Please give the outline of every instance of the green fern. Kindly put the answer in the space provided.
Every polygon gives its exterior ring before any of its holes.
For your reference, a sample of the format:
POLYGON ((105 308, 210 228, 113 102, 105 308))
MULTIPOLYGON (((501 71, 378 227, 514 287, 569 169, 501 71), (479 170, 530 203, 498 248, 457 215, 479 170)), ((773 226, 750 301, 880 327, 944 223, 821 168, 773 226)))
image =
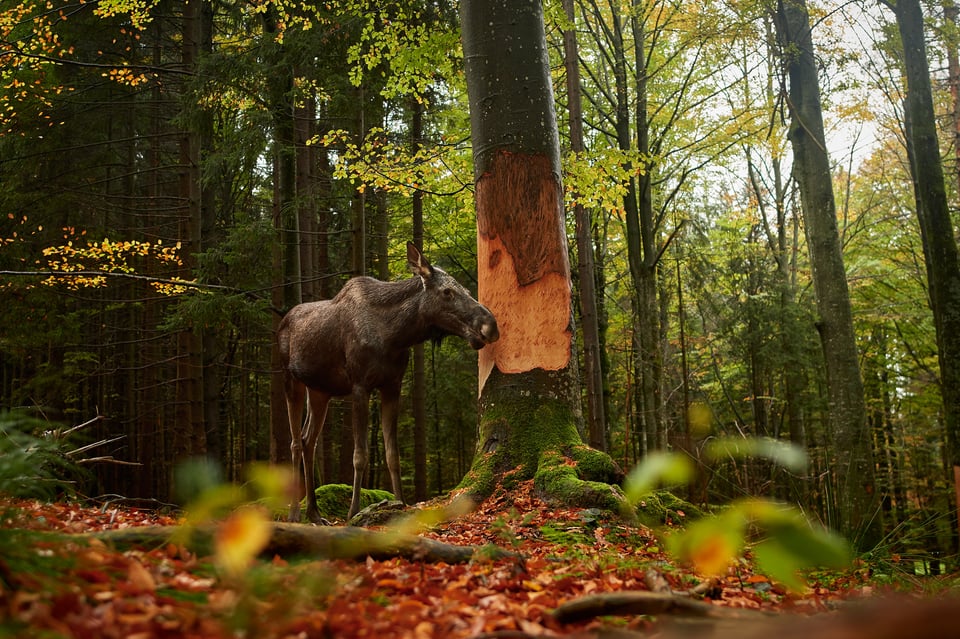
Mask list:
POLYGON ((17 411, 0 413, 0 494, 24 498, 46 498, 71 487, 70 477, 76 473, 76 465, 61 451, 62 441, 43 436, 50 428, 50 424, 17 411))

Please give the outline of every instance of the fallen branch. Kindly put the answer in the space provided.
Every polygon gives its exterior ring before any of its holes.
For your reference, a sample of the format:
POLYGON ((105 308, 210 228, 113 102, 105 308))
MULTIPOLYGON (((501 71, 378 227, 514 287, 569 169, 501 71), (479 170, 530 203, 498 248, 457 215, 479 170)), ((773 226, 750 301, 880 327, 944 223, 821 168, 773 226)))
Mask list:
MULTIPOLYGON (((497 547, 457 546, 413 535, 388 531, 377 531, 354 527, 315 526, 293 523, 273 522, 270 540, 260 555, 268 557, 279 556, 284 558, 302 556, 323 559, 348 559, 361 560, 370 557, 377 559, 401 557, 414 561, 430 562, 463 563, 471 560, 479 555, 494 559, 510 557, 514 555, 497 547)), ((116 547, 156 546, 176 541, 200 556, 212 553, 216 527, 212 526, 195 527, 190 529, 174 526, 138 527, 106 531, 84 535, 116 547)))
POLYGON ((670 593, 663 593, 644 591, 622 591, 586 596, 560 605, 553 613, 554 618, 561 623, 569 623, 593 619, 597 617, 611 615, 667 615, 679 617, 727 619, 731 618, 756 617, 757 613, 751 611, 726 608, 670 593))

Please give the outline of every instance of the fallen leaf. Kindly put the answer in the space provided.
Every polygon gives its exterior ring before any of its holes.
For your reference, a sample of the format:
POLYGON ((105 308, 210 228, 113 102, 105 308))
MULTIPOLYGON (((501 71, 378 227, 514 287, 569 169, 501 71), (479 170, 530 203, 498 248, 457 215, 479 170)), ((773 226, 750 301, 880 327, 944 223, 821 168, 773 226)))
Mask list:
POLYGON ((127 579, 133 587, 134 592, 151 593, 156 590, 156 582, 151 573, 137 560, 132 560, 128 566, 127 579))

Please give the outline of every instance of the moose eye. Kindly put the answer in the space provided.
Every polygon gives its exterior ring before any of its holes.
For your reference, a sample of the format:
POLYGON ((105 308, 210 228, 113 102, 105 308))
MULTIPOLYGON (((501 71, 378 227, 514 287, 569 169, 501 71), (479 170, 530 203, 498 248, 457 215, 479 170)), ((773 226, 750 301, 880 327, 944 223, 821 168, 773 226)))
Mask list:
POLYGON ((454 291, 449 288, 445 288, 447 289, 443 289, 442 293, 443 297, 447 300, 449 300, 453 299, 454 295, 454 291))

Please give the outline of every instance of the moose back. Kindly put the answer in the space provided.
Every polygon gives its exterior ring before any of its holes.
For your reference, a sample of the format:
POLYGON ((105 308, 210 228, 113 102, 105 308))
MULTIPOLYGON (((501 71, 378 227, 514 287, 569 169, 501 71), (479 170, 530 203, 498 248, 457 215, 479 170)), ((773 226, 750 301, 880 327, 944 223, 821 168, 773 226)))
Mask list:
POLYGON ((278 343, 284 375, 286 401, 291 432, 291 450, 295 473, 299 471, 298 494, 290 507, 289 520, 300 521, 300 500, 305 494, 308 520, 321 521, 316 502, 315 456, 317 443, 322 432, 330 398, 350 395, 352 402, 354 480, 349 518, 359 511, 361 485, 368 466, 368 407, 370 394, 377 389, 381 398, 381 421, 387 464, 395 497, 403 501, 397 438, 397 423, 401 386, 412 345, 454 334, 467 340, 475 350, 499 339, 499 330, 494 316, 448 273, 431 265, 413 243, 407 243, 407 262, 415 277, 396 282, 384 282, 368 277, 353 277, 333 299, 297 305, 285 315, 278 329, 278 343), (302 421, 305 398, 307 406, 307 421, 302 421))

